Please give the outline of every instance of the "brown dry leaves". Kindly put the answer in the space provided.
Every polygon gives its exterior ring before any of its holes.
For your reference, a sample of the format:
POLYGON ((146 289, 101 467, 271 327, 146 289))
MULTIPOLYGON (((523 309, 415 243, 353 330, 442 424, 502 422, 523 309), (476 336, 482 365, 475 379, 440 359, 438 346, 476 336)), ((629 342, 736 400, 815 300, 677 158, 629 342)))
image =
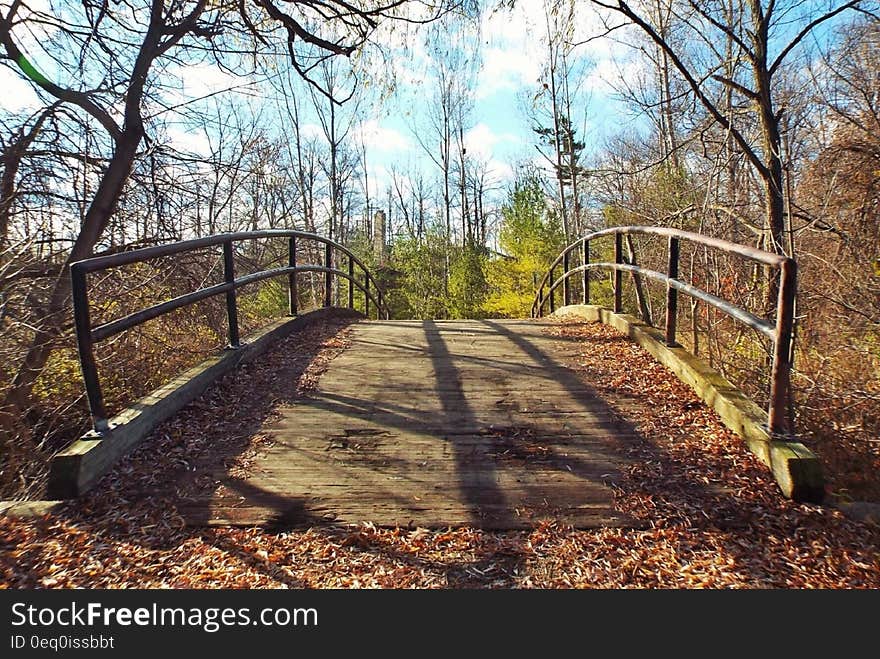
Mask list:
POLYGON ((645 530, 609 529, 578 531, 550 523, 528 532, 491 533, 471 528, 445 530, 357 528, 327 528, 278 533, 255 529, 188 529, 174 508, 174 496, 150 496, 155 491, 182 494, 217 485, 211 469, 246 470, 248 460, 268 438, 251 434, 272 412, 272 404, 303 393, 345 344, 344 324, 325 323, 293 336, 259 363, 244 367, 158 431, 154 443, 139 451, 107 477, 95 494, 45 519, 26 521, 0 519, 0 580, 6 587, 145 587, 149 588, 374 587, 392 588, 429 587, 880 587, 880 535, 876 528, 855 523, 826 508, 794 504, 781 498, 768 472, 689 390, 636 346, 608 327, 577 322, 547 325, 566 344, 571 367, 603 394, 624 420, 649 439, 633 442, 629 449, 634 464, 617 494, 621 511, 642 520, 645 530), (235 405, 234 421, 217 428, 215 406, 235 405))

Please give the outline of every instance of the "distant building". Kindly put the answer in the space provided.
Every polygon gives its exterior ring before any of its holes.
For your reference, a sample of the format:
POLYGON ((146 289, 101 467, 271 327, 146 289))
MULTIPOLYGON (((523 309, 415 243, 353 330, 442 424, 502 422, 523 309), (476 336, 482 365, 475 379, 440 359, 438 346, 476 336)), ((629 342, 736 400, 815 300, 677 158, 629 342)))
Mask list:
POLYGON ((379 265, 384 265, 387 259, 388 254, 386 216, 385 211, 379 210, 375 214, 373 224, 373 250, 379 265))

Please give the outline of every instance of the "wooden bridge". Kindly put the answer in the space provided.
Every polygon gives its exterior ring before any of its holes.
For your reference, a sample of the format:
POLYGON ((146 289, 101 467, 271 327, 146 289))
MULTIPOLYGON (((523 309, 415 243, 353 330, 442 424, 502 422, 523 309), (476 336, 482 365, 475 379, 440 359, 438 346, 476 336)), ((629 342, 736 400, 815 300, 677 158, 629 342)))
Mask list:
POLYGON ((266 428, 274 443, 251 464, 251 474, 244 480, 226 480, 223 489, 209 501, 198 501, 187 507, 189 519, 204 523, 309 525, 330 520, 345 523, 368 521, 385 526, 443 527, 470 524, 486 528, 532 527, 539 519, 557 519, 578 527, 619 524, 623 521, 614 513, 611 488, 625 459, 623 448, 634 433, 616 420, 604 401, 559 363, 558 349, 539 323, 528 321, 372 321, 355 324, 349 347, 331 362, 311 395, 278 410, 281 418, 266 428))
MULTIPOLYGON (((356 288, 377 319, 354 324, 348 348, 331 362, 314 392, 277 410, 279 419, 261 430, 274 439, 254 460, 245 478, 218 474, 223 487, 182 506, 192 524, 278 525, 289 526, 366 522, 389 526, 522 528, 550 518, 577 527, 631 525, 614 510, 613 489, 627 463, 627 445, 638 437, 591 387, 562 365, 560 342, 547 334, 541 320, 391 321, 383 295, 365 266, 347 249, 321 237, 287 230, 215 236, 83 261, 72 267, 77 336, 95 431, 59 454, 53 462, 50 488, 57 497, 75 496, 92 486, 112 464, 153 429, 243 360, 256 358, 277 339, 301 327, 308 316, 280 321, 243 342, 238 333, 236 289, 276 275, 288 278, 292 316, 297 314, 297 276, 305 271, 325 276, 324 305, 330 308, 333 278, 347 281, 348 305, 354 307, 356 288), (92 345, 143 321, 213 295, 226 295, 231 350, 186 373, 112 419, 106 417, 92 345), (222 247, 225 281, 96 327, 89 322, 88 273, 211 246, 222 247), (234 243, 260 238, 288 240, 288 266, 235 278, 234 243), (297 258, 297 241, 314 240, 325 246, 323 265, 301 265, 297 258)), ((569 279, 583 276, 583 301, 589 302, 589 270, 603 267, 615 273, 615 308, 568 307, 590 318, 618 326, 692 387, 772 470, 784 493, 798 499, 821 499, 822 483, 816 459, 794 438, 782 419, 788 392, 788 358, 795 266, 789 259, 685 232, 643 227, 620 227, 581 238, 561 254, 537 290, 533 316, 556 306, 554 290, 563 288, 563 304, 570 305, 569 279), (770 337, 775 348, 769 417, 706 365, 674 343, 676 295, 679 290, 699 298, 770 337), (677 279, 678 240, 694 240, 779 268, 782 275, 776 323, 751 314, 677 279), (620 309, 621 273, 627 270, 664 281, 668 287, 666 331, 662 333, 620 309), (670 238, 669 270, 665 275, 645 269, 623 259, 621 237, 636 232, 659 233, 670 238), (615 237, 615 263, 591 263, 589 241, 606 236, 615 237), (571 254, 581 254, 581 265, 572 264, 571 254)))

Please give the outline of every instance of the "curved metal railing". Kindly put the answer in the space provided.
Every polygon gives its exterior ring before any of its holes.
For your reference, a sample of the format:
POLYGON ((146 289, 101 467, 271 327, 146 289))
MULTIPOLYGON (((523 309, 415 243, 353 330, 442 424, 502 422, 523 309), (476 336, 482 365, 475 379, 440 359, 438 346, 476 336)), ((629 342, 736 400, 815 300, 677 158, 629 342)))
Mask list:
POLYGON ((556 306, 555 290, 562 285, 564 305, 571 304, 570 277, 582 274, 582 304, 590 304, 589 271, 595 269, 613 270, 614 312, 622 312, 622 273, 629 272, 662 282, 667 286, 665 337, 667 345, 676 345, 677 295, 681 292, 715 307, 736 320, 758 331, 771 340, 773 347, 768 425, 770 432, 776 436, 790 433, 788 410, 790 395, 790 355, 796 291, 797 265, 791 258, 720 239, 666 227, 626 226, 605 229, 586 235, 567 246, 553 262, 538 286, 531 311, 534 318, 543 316, 545 305, 553 312, 556 306), (678 279, 680 243, 682 239, 761 263, 779 271, 779 286, 775 319, 769 320, 678 279), (667 273, 662 273, 627 262, 623 254, 623 237, 631 234, 649 234, 668 238, 667 273), (590 262, 590 243, 598 238, 614 236, 615 262, 590 262), (571 254, 580 248, 582 256, 582 265, 570 268, 571 254), (563 273, 557 278, 554 273, 561 267, 563 273))
POLYGON ((348 308, 355 308, 354 294, 355 286, 364 293, 364 313, 369 318, 371 301, 378 317, 390 318, 390 314, 382 291, 365 265, 346 247, 319 235, 293 230, 263 230, 221 234, 85 259, 71 264, 71 274, 74 318, 79 356, 89 406, 95 431, 101 432, 107 429, 107 416, 94 355, 94 344, 157 317, 208 298, 222 294, 226 296, 229 347, 235 349, 241 346, 238 323, 237 290, 243 286, 279 276, 288 276, 290 316, 297 315, 297 273, 324 273, 324 307, 331 307, 333 276, 351 281, 348 290, 348 308), (95 327, 91 325, 87 280, 88 274, 126 265, 222 245, 224 281, 168 300, 95 327), (233 243, 264 238, 288 238, 288 266, 253 273, 235 278, 233 243), (324 245, 324 265, 297 265, 297 240, 310 240, 324 245), (347 271, 333 267, 333 251, 346 256, 347 271), (355 265, 363 271, 363 283, 355 277, 355 265))

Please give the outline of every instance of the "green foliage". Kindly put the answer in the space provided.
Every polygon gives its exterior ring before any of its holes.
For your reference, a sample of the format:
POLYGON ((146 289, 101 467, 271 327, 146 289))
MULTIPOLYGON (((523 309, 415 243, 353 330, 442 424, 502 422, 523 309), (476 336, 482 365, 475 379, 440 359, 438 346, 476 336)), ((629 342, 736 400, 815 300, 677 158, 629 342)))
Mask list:
POLYGON ((43 370, 38 378, 33 391, 36 400, 43 402, 53 402, 61 400, 75 400, 81 389, 81 375, 78 354, 75 350, 67 348, 53 351, 50 355, 43 370))
POLYGON ((394 291, 392 298, 395 303, 396 310, 401 313, 395 317, 427 319, 448 317, 448 294, 446 278, 447 259, 450 251, 450 246, 443 231, 438 228, 433 228, 420 240, 413 238, 402 238, 395 241, 392 250, 392 262, 401 275, 399 288, 394 291))
POLYGON ((674 226, 685 229, 694 229, 698 227, 687 225, 688 221, 696 221, 697 213, 678 213, 683 209, 695 206, 698 201, 695 195, 696 186, 692 176, 684 167, 666 163, 654 167, 646 177, 632 178, 629 183, 631 187, 618 202, 613 202, 603 207, 602 212, 607 226, 621 226, 635 224, 644 224, 674 226))
POLYGON ((238 303, 239 313, 242 318, 254 321, 263 321, 270 319, 277 318, 286 314, 288 310, 288 303, 287 290, 276 280, 263 283, 252 290, 239 294, 238 303))
POLYGON ((558 217, 548 211, 545 197, 539 180, 533 176, 526 176, 516 181, 514 188, 509 194, 507 202, 502 208, 502 225, 500 230, 499 243, 505 255, 490 262, 487 269, 487 278, 489 293, 484 308, 488 315, 504 317, 523 317, 528 316, 534 295, 535 285, 545 273, 550 264, 565 245, 564 234, 558 217))
POLYGON ((550 127, 536 126, 532 129, 539 137, 540 142, 556 150, 558 141, 560 154, 563 161, 557 173, 566 185, 570 185, 574 174, 582 175, 586 173, 585 169, 578 164, 581 153, 585 147, 585 143, 576 139, 577 130, 566 115, 557 114, 557 128, 550 127))
POLYGON ((468 245, 463 248, 458 249, 450 266, 449 281, 449 296, 448 303, 450 316, 454 318, 480 318, 485 316, 484 305, 488 291, 488 284, 486 276, 487 257, 485 249, 472 245, 468 245))

